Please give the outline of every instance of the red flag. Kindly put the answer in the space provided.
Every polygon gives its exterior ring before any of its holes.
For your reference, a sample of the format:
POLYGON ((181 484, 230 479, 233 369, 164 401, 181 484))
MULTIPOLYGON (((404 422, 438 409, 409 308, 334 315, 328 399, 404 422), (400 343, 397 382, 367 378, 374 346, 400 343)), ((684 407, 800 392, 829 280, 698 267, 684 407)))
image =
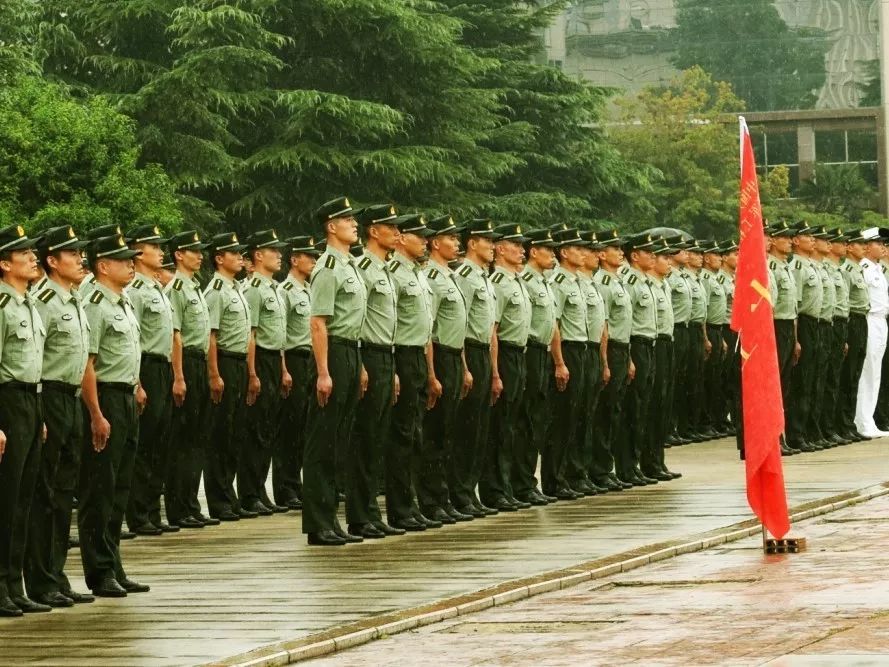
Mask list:
POLYGON ((739 333, 742 362, 742 395, 744 442, 746 466, 747 496, 750 507, 774 538, 781 538, 790 530, 779 440, 784 428, 784 421, 771 298, 769 293, 765 238, 753 148, 745 119, 741 116, 740 242, 731 328, 739 333))

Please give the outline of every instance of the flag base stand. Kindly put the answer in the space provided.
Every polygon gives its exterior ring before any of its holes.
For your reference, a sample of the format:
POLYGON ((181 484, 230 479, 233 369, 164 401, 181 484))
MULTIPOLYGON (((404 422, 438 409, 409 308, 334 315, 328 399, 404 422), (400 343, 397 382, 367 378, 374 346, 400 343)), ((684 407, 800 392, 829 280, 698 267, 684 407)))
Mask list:
POLYGON ((805 537, 791 538, 775 539, 769 538, 765 540, 764 549, 764 553, 769 554, 791 554, 806 551, 807 546, 805 537))

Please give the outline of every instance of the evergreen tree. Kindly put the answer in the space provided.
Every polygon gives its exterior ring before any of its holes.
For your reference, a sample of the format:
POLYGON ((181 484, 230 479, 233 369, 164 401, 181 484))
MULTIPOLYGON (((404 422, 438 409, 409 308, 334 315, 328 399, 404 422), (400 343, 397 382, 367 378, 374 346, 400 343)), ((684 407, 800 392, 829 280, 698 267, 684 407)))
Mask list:
POLYGON ((33 52, 37 11, 35 0, 3 0, 0 4, 0 85, 10 85, 15 78, 23 74, 35 74, 39 73, 33 52))

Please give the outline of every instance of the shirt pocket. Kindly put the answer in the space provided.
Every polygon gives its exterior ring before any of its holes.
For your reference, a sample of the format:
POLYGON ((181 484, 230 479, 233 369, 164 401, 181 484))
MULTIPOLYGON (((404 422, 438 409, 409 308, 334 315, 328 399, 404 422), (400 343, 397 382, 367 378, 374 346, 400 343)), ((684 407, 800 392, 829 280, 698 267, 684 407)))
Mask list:
POLYGON ((151 300, 147 305, 148 310, 152 312, 152 313, 161 314, 165 311, 165 309, 169 312, 169 308, 165 302, 161 298, 157 298, 151 300))
POLYGON ((129 352, 133 343, 133 332, 129 323, 124 316, 119 315, 110 321, 109 325, 106 330, 106 344, 110 353, 117 354, 125 354, 129 352), (122 319, 115 319, 120 316, 122 319))
POLYGON ((652 304, 652 300, 651 295, 646 292, 640 292, 636 297, 635 301, 635 305, 641 308, 649 308, 652 304))
POLYGON ((30 362, 34 360, 35 350, 34 331, 24 322, 25 326, 18 325, 13 329, 11 338, 7 343, 7 349, 4 349, 4 354, 8 353, 10 358, 22 362, 30 362))
POLYGON ((445 294, 443 298, 448 301, 454 302, 458 300, 460 296, 456 288, 451 287, 445 294))
POLYGON ((481 301, 486 302, 490 299, 487 291, 484 287, 480 287, 476 289, 474 294, 475 298, 481 301))
POLYGON ((387 280, 382 279, 375 282, 373 286, 373 292, 383 295, 390 295, 392 292, 391 286, 387 280))
POLYGON ((300 315, 308 315, 310 312, 310 304, 308 299, 301 299, 294 303, 293 307, 293 311, 300 315))

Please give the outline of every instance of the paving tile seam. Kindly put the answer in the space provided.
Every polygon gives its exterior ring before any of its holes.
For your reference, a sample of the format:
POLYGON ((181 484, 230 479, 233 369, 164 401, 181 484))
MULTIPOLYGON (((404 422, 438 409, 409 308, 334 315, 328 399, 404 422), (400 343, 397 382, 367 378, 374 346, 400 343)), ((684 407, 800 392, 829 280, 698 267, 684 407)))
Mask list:
MULTIPOLYGON (((661 542, 560 569, 526 577, 391 614, 369 618, 291 641, 285 641, 237 655, 205 663, 202 667, 276 667, 301 662, 351 648, 406 631, 518 601, 545 593, 568 588, 681 555, 705 550, 760 533, 761 527, 755 519, 748 520, 667 542, 661 542), (355 630, 369 623, 373 625, 355 630)), ((889 494, 889 481, 805 503, 789 510, 792 525, 889 494)))

